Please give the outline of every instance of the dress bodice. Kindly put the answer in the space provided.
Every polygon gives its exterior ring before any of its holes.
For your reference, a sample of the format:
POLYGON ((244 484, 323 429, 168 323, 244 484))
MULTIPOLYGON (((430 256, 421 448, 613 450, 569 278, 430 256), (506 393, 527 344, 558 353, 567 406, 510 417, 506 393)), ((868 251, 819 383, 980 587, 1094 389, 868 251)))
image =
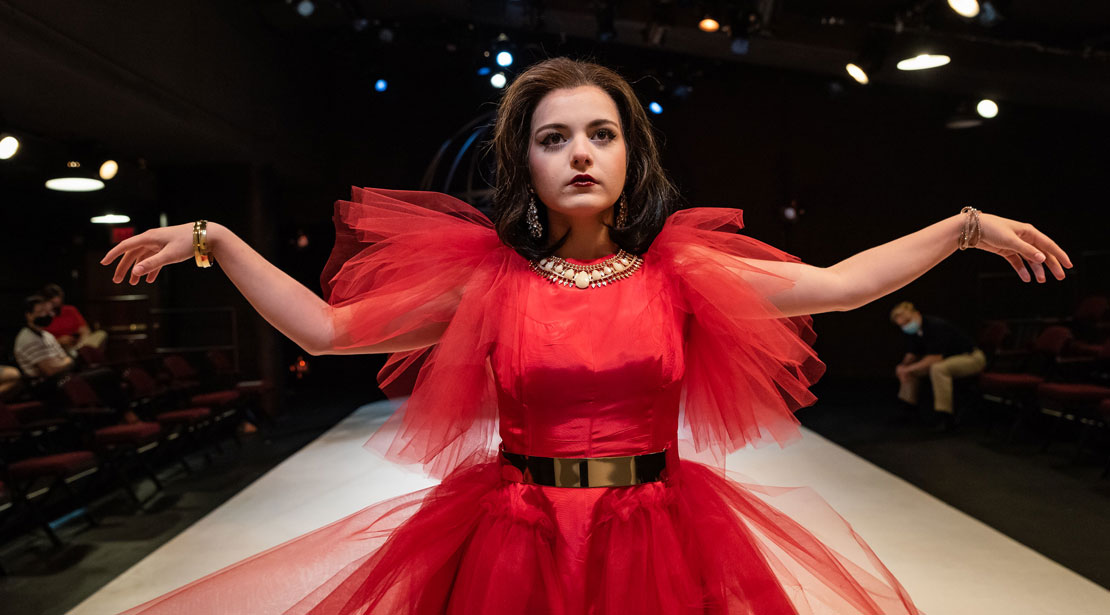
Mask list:
MULTIPOLYGON (((675 442, 681 383, 685 368, 683 341, 684 315, 662 296, 664 278, 647 266, 627 278, 600 288, 577 289, 555 285, 526 269, 515 270, 514 275, 528 276, 523 285, 519 342, 497 343, 490 354, 498 400, 500 436, 506 450, 533 455, 565 457, 592 457, 638 454, 660 450, 675 442)), ((568 261, 586 264, 600 260, 568 261)))

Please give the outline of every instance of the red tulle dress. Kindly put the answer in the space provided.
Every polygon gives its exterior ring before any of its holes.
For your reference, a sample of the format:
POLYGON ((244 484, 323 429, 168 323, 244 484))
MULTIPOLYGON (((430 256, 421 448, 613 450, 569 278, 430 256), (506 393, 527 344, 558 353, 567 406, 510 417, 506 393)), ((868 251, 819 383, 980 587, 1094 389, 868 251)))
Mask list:
POLYGON ((433 347, 392 354, 378 377, 384 390, 412 394, 366 445, 395 462, 419 464, 442 481, 434 487, 376 504, 184 586, 127 613, 458 615, 671 615, 918 614, 907 593, 856 533, 811 490, 742 484, 724 470, 724 455, 747 445, 788 442, 801 434, 793 411, 815 401, 808 388, 825 369, 810 347, 814 337, 810 317, 785 318, 763 297, 793 282, 760 269, 754 261, 798 259, 741 234, 741 210, 695 207, 672 214, 633 275, 603 287, 582 289, 554 285, 530 270, 526 259, 500 243, 487 216, 457 199, 438 193, 354 188, 352 200, 336 203, 337 244, 322 277, 326 298, 335 310, 342 346, 356 348, 437 328, 443 332, 433 347), (571 488, 515 482, 512 467, 499 463, 498 446, 515 453, 556 457, 604 457, 667 451, 668 479, 629 487, 571 488))

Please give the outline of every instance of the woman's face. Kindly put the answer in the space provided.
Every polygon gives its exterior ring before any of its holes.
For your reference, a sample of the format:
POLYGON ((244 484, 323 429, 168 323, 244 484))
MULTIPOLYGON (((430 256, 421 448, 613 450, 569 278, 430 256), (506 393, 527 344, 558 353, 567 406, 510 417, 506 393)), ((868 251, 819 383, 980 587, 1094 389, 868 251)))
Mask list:
POLYGON ((529 165, 533 188, 538 198, 548 209, 549 217, 601 217, 619 198, 624 186, 627 163, 627 153, 617 106, 610 96, 597 86, 590 85, 551 91, 539 102, 532 116, 529 152, 529 165), (593 180, 575 181, 581 175, 587 175, 593 180))

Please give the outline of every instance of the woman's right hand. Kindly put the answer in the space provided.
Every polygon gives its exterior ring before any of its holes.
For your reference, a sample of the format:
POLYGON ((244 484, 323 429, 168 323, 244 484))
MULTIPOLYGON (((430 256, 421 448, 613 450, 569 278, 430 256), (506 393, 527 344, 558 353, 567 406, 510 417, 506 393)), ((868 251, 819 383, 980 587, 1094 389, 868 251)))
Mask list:
POLYGON ((118 257, 122 256, 113 275, 113 282, 121 283, 130 270, 130 285, 136 285, 145 274, 147 283, 153 282, 163 266, 184 261, 193 257, 193 222, 179 225, 151 229, 122 241, 110 250, 99 262, 103 265, 109 265, 118 257))

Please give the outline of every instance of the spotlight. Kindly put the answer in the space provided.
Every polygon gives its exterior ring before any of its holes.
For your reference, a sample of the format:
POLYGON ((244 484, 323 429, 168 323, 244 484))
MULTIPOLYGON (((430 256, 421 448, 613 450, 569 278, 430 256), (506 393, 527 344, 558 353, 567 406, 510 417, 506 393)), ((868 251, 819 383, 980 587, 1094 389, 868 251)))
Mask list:
POLYGON ((997 8, 998 3, 987 0, 981 3, 977 21, 983 26, 990 27, 996 24, 1002 17, 997 8))
POLYGON ((496 56, 495 60, 498 65, 502 67, 506 67, 510 66, 513 62, 513 57, 511 53, 507 51, 500 51, 496 56))
POLYGON ((491 76, 490 81, 492 86, 499 89, 505 87, 507 80, 505 73, 499 72, 491 76))
POLYGON ((97 224, 122 224, 130 222, 129 216, 116 214, 105 214, 107 215, 95 216, 90 219, 90 222, 97 224))
POLYGON ((477 70, 477 74, 480 76, 484 76, 488 75, 492 72, 490 68, 486 66, 482 66, 477 70))
POLYGON ((70 160, 66 164, 62 175, 50 179, 45 182, 45 187, 52 190, 67 192, 89 192, 103 189, 105 185, 102 180, 94 176, 82 166, 78 160, 70 160))
POLYGON ((991 119, 997 116, 999 109, 997 103, 989 99, 984 99, 979 101, 976 107, 976 111, 982 118, 991 119))
POLYGON ((661 104, 657 102, 654 101, 650 102, 648 107, 651 113, 658 115, 663 112, 663 108, 661 104))
POLYGON ((14 136, 8 135, 0 139, 0 160, 6 160, 11 158, 18 152, 20 145, 19 140, 14 136))
POLYGON ((312 0, 300 0, 296 6, 296 10, 299 15, 305 18, 310 17, 314 12, 316 7, 312 0))
POLYGON ((977 0, 948 0, 948 4, 953 11, 965 18, 975 18, 980 12, 980 7, 977 0))
POLYGON ((374 89, 378 92, 383 92, 387 90, 388 84, 385 79, 377 79, 374 85, 374 89))
POLYGON ((875 35, 871 35, 866 41, 862 50, 854 60, 845 66, 846 71, 856 82, 862 85, 868 84, 878 72, 884 61, 886 54, 886 47, 882 40, 875 35))
POLYGON ((700 30, 710 33, 716 32, 720 29, 720 25, 718 21, 710 16, 707 16, 699 21, 698 26, 700 30))
POLYGON ((920 54, 914 57, 903 59, 897 63, 897 69, 905 71, 924 70, 938 67, 946 65, 950 62, 950 57, 942 54, 920 54))
POLYGON ((100 178, 104 180, 111 180, 117 175, 119 168, 117 162, 113 160, 107 160, 100 165, 99 174, 100 178))

